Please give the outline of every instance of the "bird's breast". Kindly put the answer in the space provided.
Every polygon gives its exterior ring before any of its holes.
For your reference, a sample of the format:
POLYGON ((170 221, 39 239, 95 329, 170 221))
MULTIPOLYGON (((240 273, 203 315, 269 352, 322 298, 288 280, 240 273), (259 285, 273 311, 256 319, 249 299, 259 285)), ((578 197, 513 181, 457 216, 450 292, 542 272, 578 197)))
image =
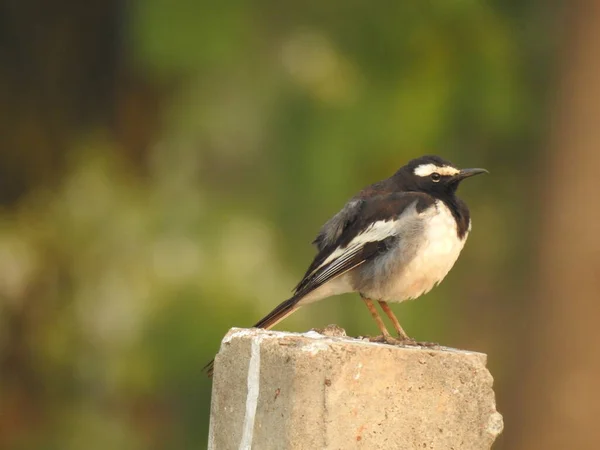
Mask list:
POLYGON ((443 280, 455 263, 465 243, 468 232, 461 238, 458 237, 456 220, 446 205, 439 200, 435 206, 423 212, 419 218, 421 225, 418 232, 399 238, 397 248, 393 249, 379 261, 375 267, 374 278, 375 282, 371 287, 372 292, 363 293, 384 301, 398 302, 416 298, 426 293, 443 280))

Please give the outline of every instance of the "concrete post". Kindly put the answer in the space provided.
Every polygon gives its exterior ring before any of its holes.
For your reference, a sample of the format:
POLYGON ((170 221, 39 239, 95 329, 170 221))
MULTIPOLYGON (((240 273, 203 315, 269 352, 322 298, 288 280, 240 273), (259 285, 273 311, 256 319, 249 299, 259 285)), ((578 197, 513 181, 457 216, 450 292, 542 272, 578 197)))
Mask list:
POLYGON ((503 428, 502 416, 496 411, 492 377, 486 368, 486 355, 448 348, 427 348, 381 344, 342 336, 325 336, 313 331, 302 334, 233 328, 224 338, 216 362, 213 385, 209 445, 209 450, 252 449, 256 450, 385 449, 489 449, 503 428))

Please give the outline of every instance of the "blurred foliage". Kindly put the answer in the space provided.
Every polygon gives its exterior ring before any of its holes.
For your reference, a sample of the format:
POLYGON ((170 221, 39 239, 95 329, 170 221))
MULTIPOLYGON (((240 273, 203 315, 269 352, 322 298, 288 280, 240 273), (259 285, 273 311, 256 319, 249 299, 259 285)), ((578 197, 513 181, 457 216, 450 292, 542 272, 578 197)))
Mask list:
MULTIPOLYGON (((463 166, 486 166, 493 174, 461 189, 474 215, 474 232, 459 263, 445 283, 421 301, 399 307, 403 323, 415 337, 498 354, 492 361, 502 392, 503 374, 509 373, 511 361, 503 342, 503 324, 516 315, 529 236, 528 197, 519 194, 529 183, 524 174, 534 159, 550 59, 549 15, 528 2, 457 1, 403 2, 280 2, 270 1, 211 3, 188 0, 146 0, 142 2, 92 2, 83 8, 65 1, 44 19, 15 3, 6 9, 3 45, 15 52, 3 57, 1 93, 16 92, 2 110, 0 125, 9 145, 2 146, 2 186, 7 187, 0 219, 0 447, 13 449, 204 448, 207 438, 210 384, 201 371, 229 326, 249 326, 287 296, 314 253, 309 243, 320 225, 362 186, 389 175, 410 158, 435 152, 463 166), (97 46, 108 49, 97 63, 97 46), (24 29, 19 46, 11 38, 24 29), (45 97, 45 110, 36 106, 45 97)), ((354 334, 376 333, 370 318, 356 296, 344 296, 302 310, 279 327, 302 331, 335 322, 354 334)))

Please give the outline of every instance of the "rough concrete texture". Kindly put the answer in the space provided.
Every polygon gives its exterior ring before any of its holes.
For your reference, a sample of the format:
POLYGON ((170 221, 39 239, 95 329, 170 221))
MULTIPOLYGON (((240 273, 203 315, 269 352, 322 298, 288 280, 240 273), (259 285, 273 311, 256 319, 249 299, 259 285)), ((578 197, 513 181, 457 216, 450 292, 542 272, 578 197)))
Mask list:
POLYGON ((216 362, 213 385, 209 445, 210 450, 249 449, 261 450, 274 449, 452 449, 456 450, 489 449, 503 428, 502 416, 496 411, 492 377, 486 368, 486 355, 447 348, 399 347, 340 336, 324 336, 314 331, 303 334, 277 332, 254 329, 232 329, 223 340, 216 362))

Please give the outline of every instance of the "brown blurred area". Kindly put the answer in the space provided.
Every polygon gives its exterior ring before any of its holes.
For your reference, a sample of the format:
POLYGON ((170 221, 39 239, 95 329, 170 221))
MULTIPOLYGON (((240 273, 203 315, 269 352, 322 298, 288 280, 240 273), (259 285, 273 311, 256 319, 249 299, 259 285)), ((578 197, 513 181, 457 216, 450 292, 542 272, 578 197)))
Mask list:
POLYGON ((597 120, 600 116, 600 2, 586 1, 565 13, 566 32, 560 49, 561 58, 556 97, 553 104, 547 141, 548 157, 542 160, 538 176, 540 209, 539 241, 532 271, 534 279, 530 310, 530 326, 525 334, 525 349, 520 400, 515 402, 521 410, 517 412, 520 438, 515 437, 509 448, 566 448, 591 449, 600 446, 600 433, 595 420, 600 416, 600 393, 597 386, 600 375, 598 320, 600 313, 600 246, 599 238, 600 204, 594 196, 599 187, 597 169, 600 164, 600 134, 597 120))
MULTIPOLYGON (((402 321, 414 337, 487 353, 506 430, 495 449, 592 449, 600 447, 600 433, 593 422, 600 414, 596 380, 600 378, 596 318, 600 316, 600 248, 597 168, 600 160, 600 2, 431 2, 426 5, 398 3, 379 8, 352 2, 280 4, 269 0, 218 5, 184 0, 56 2, 6 0, 0 3, 0 449, 205 448, 211 387, 201 370, 230 326, 248 326, 288 294, 313 254, 309 243, 318 228, 355 191, 422 153, 437 153, 464 166, 486 166, 492 175, 460 193, 470 206, 475 227, 459 263, 440 287, 421 300, 397 307, 402 321)), ((285 329, 304 330, 335 322, 353 334, 375 332, 358 299, 346 296, 306 308, 280 326, 285 329)))

